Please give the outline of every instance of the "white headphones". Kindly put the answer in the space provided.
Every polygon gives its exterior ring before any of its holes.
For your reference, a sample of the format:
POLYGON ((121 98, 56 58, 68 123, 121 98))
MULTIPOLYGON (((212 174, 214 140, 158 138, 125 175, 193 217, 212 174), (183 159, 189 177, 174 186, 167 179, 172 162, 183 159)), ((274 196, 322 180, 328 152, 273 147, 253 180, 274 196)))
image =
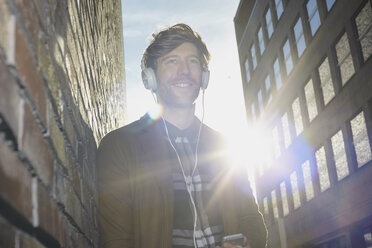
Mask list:
MULTIPOLYGON (((157 84, 156 77, 155 73, 153 69, 149 67, 146 67, 145 64, 144 57, 143 57, 141 62, 142 76, 142 80, 145 87, 145 88, 150 90, 153 92, 155 92, 157 88, 157 84)), ((209 69, 205 67, 203 69, 202 76, 201 89, 205 90, 208 86, 210 73, 209 69)))

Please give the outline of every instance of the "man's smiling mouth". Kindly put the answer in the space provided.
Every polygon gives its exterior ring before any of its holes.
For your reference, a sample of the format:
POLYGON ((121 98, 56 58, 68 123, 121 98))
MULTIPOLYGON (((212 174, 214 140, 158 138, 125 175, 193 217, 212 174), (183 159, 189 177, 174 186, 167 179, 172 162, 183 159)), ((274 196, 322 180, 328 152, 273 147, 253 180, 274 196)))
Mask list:
POLYGON ((191 87, 193 85, 191 83, 187 82, 180 82, 172 84, 172 85, 176 87, 183 88, 191 87))

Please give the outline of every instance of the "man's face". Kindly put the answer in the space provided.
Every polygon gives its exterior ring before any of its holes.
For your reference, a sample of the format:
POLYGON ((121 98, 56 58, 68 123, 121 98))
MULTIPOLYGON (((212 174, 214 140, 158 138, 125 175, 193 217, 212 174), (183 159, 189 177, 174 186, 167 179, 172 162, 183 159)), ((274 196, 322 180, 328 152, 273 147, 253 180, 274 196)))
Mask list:
POLYGON ((200 90, 202 73, 201 65, 197 48, 193 43, 185 42, 167 54, 157 59, 157 67, 156 71, 157 85, 157 93, 160 103, 173 107, 183 108, 192 106, 198 95, 200 90))

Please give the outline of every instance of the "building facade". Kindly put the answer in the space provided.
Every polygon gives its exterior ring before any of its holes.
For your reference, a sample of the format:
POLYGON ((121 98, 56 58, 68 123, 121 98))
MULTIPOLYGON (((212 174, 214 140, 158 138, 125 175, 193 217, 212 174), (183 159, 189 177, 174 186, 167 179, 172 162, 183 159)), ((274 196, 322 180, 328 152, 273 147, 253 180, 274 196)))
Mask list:
POLYGON ((264 128, 270 137, 266 148, 267 154, 258 167, 255 177, 257 192, 257 199, 269 230, 269 247, 372 247, 372 75, 372 0, 241 0, 234 20, 240 61, 247 117, 250 123, 264 128))

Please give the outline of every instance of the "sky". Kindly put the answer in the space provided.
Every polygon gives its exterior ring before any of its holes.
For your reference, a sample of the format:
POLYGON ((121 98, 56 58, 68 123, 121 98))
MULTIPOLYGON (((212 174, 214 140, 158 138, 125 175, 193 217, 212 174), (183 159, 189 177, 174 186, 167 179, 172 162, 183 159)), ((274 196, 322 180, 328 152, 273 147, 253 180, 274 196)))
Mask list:
MULTIPOLYGON (((209 50, 211 57, 209 68, 211 74, 208 88, 205 93, 205 116, 204 123, 228 136, 237 135, 237 131, 246 126, 246 121, 238 53, 233 20, 240 0, 122 0, 125 65, 127 96, 127 121, 131 122, 139 118, 155 104, 150 92, 142 85, 140 65, 143 52, 150 42, 152 34, 167 25, 171 25, 181 22, 188 24, 201 35, 209 50)), ((196 114, 201 118, 202 108, 200 99, 196 106, 196 114)))

